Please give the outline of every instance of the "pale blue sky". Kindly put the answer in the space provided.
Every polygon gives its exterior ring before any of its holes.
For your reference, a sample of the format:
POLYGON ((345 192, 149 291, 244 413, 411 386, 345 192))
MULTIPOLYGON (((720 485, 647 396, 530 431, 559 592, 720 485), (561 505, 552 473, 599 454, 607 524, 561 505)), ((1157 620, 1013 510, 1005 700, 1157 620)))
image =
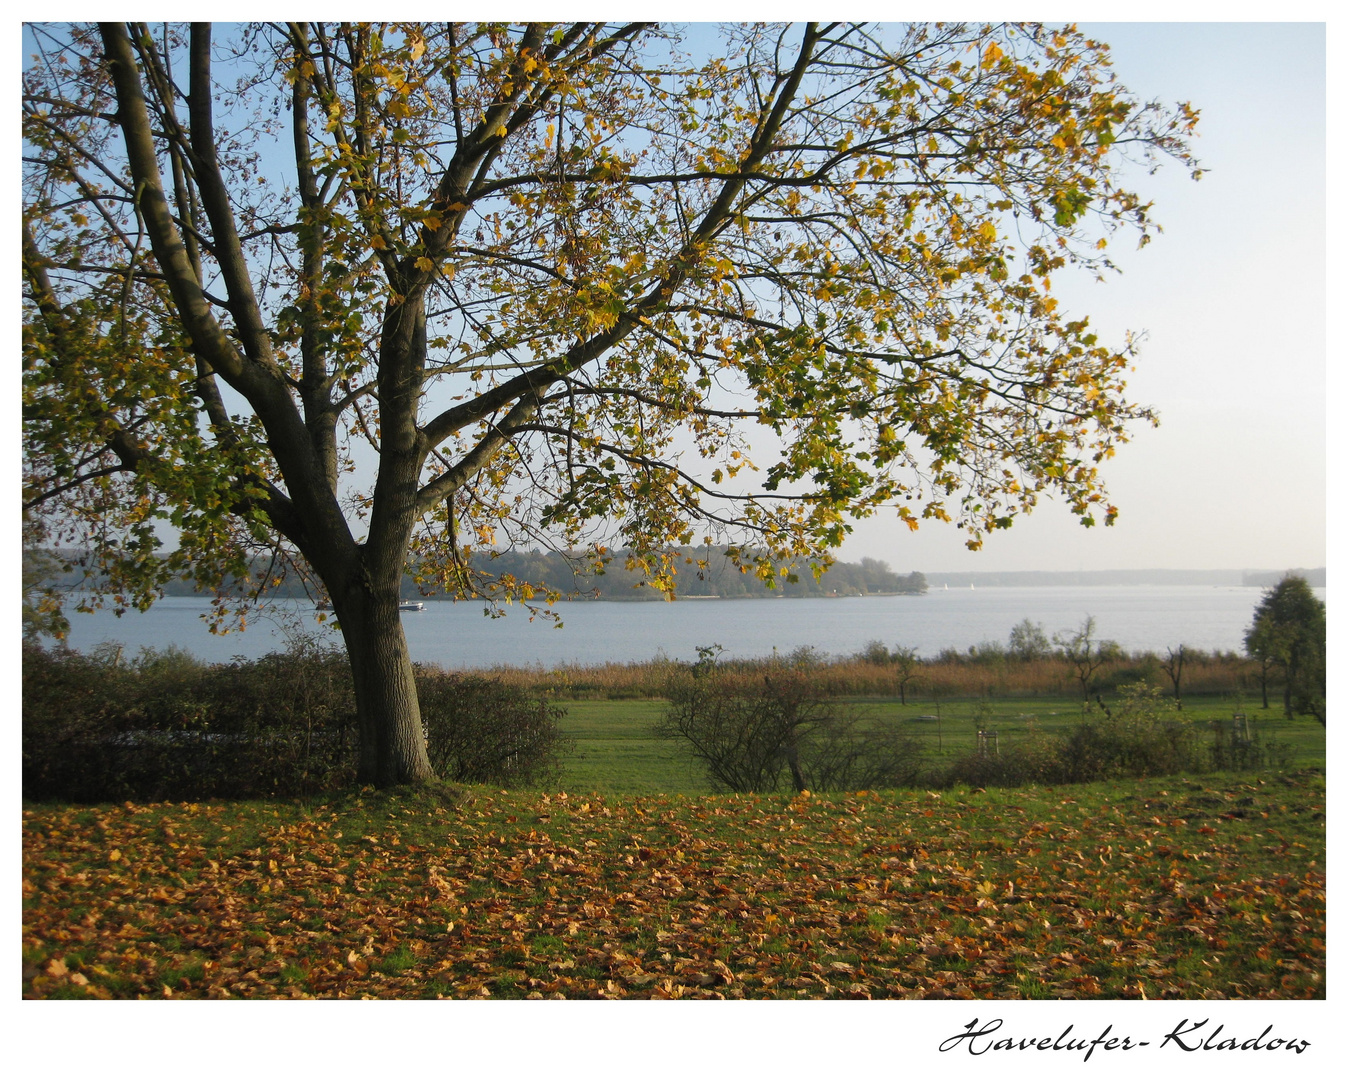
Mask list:
POLYGON ((1283 568, 1326 564, 1325 30, 1323 24, 1082 23, 1083 31, 1111 45, 1119 78, 1139 97, 1190 101, 1203 112, 1196 149, 1207 174, 1196 184, 1175 166, 1137 181, 1166 232, 1140 253, 1120 244, 1116 258, 1126 271, 1103 284, 1055 279, 1063 302, 1115 342, 1128 329, 1147 332, 1131 384, 1131 397, 1159 409, 1161 428, 1137 430, 1136 439, 1107 464, 1106 480, 1122 515, 1114 528, 1081 529, 1061 504, 1045 504, 1009 531, 990 537, 981 553, 966 552, 957 531, 929 526, 912 535, 892 522, 868 521, 842 549, 843 558, 881 557, 897 569, 970 570, 1151 568, 1283 568))

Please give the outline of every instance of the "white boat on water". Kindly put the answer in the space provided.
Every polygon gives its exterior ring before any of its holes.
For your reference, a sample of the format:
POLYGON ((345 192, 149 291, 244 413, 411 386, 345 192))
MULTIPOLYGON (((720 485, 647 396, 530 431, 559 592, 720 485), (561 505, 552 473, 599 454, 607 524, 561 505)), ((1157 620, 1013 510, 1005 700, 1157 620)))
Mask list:
MULTIPOLYGON (((399 602, 398 609, 401 611, 424 611, 425 607, 424 603, 419 601, 403 600, 399 602)), ((333 607, 332 602, 325 600, 315 603, 315 609, 319 611, 332 611, 333 607)))

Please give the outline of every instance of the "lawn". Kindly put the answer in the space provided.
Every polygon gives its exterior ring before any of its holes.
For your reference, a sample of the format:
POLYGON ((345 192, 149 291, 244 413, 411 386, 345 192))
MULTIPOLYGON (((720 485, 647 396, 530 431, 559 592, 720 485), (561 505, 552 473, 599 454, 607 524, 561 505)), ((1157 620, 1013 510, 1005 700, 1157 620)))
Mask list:
MULTIPOLYGON (((649 732, 664 706, 659 700, 599 700, 558 701, 568 712, 561 725, 575 741, 574 750, 565 758, 559 787, 567 791, 596 791, 606 795, 676 793, 703 795, 712 790, 698 766, 681 746, 655 739, 649 732)), ((1082 718, 1081 698, 1039 696, 991 699, 910 700, 902 705, 897 698, 855 698, 878 722, 897 725, 906 734, 922 739, 929 754, 941 758, 972 752, 978 729, 995 731, 1002 750, 1033 731, 1048 732, 1062 730, 1082 718)), ((1214 722, 1229 724, 1235 711, 1245 712, 1252 735, 1260 739, 1288 745, 1294 767, 1325 767, 1325 727, 1310 719, 1285 720, 1277 707, 1267 710, 1215 695, 1188 695, 1181 715, 1207 728, 1214 722)))
MULTIPOLYGON (((794 797, 460 791, 359 794, 326 801, 25 807, 23 814, 23 994, 28 997, 217 997, 1274 998, 1324 997, 1324 775, 1317 769, 1290 774, 1155 779, 1075 788, 881 793, 794 797)), ((636 780, 675 765, 640 747, 633 720, 628 758, 636 780)), ((586 765, 586 746, 622 741, 595 711, 571 767, 586 765)), ((582 736, 585 715, 568 720, 582 736)))
POLYGON ((560 725, 574 741, 574 748, 564 759, 558 787, 566 791, 597 792, 608 795, 679 793, 689 795, 709 794, 712 790, 696 763, 680 746, 653 738, 649 730, 664 708, 664 702, 649 700, 582 700, 559 702, 568 712, 560 725))

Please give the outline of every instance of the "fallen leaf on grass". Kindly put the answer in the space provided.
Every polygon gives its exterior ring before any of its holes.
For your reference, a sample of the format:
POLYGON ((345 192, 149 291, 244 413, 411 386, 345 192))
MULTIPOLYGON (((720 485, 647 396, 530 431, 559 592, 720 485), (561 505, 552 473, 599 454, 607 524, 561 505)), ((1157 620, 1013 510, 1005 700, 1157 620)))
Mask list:
POLYGON ((527 997, 1149 997, 1320 997, 1324 987, 1323 778, 1297 795, 1275 799, 1234 778, 1232 792, 1249 798, 1261 835, 1225 824, 1219 842, 1200 831, 1212 816, 1185 805, 1187 831, 1164 834, 1143 816, 1118 812, 1118 788, 1084 789, 1074 801, 1023 788, 1012 807, 993 795, 868 794, 863 818, 851 796, 601 799, 541 824, 542 795, 496 795, 438 814, 395 813, 263 803, 99 808, 96 828, 81 807, 24 811, 24 993, 38 998, 80 985, 89 997, 527 997), (1178 976, 1181 958, 1203 979, 1178 976), (367 842, 337 844, 342 832, 367 842), (83 958, 72 975, 66 956, 83 958))

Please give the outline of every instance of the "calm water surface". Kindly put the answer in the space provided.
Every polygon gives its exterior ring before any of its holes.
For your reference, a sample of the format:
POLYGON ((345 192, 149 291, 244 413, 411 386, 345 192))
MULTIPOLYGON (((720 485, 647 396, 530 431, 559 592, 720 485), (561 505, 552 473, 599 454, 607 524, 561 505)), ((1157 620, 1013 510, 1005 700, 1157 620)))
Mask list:
MULTIPOLYGON (((1261 589, 1229 586, 1074 586, 935 590, 925 595, 839 599, 687 600, 672 602, 573 602, 557 605, 564 626, 560 630, 516 607, 499 619, 485 618, 480 603, 427 602, 424 612, 403 614, 403 622, 414 659, 459 668, 648 660, 662 654, 678 660, 695 660, 697 646, 719 644, 733 657, 761 657, 807 647, 835 656, 855 654, 873 640, 916 648, 925 657, 950 647, 962 650, 984 641, 1005 642, 1012 627, 1026 617, 1042 625, 1048 635, 1077 628, 1088 615, 1095 617, 1098 636, 1116 640, 1125 650, 1164 650, 1181 644, 1207 650, 1241 650, 1243 634, 1262 595, 1261 589)), ((145 613, 131 613, 119 619, 107 612, 72 616, 71 647, 84 651, 104 642, 118 642, 133 653, 144 647, 179 646, 208 661, 226 661, 235 656, 256 657, 285 646, 280 621, 256 614, 245 631, 222 636, 209 634, 201 617, 209 604, 194 598, 169 597, 145 613)), ((284 602, 274 609, 313 624, 310 606, 284 602)))

